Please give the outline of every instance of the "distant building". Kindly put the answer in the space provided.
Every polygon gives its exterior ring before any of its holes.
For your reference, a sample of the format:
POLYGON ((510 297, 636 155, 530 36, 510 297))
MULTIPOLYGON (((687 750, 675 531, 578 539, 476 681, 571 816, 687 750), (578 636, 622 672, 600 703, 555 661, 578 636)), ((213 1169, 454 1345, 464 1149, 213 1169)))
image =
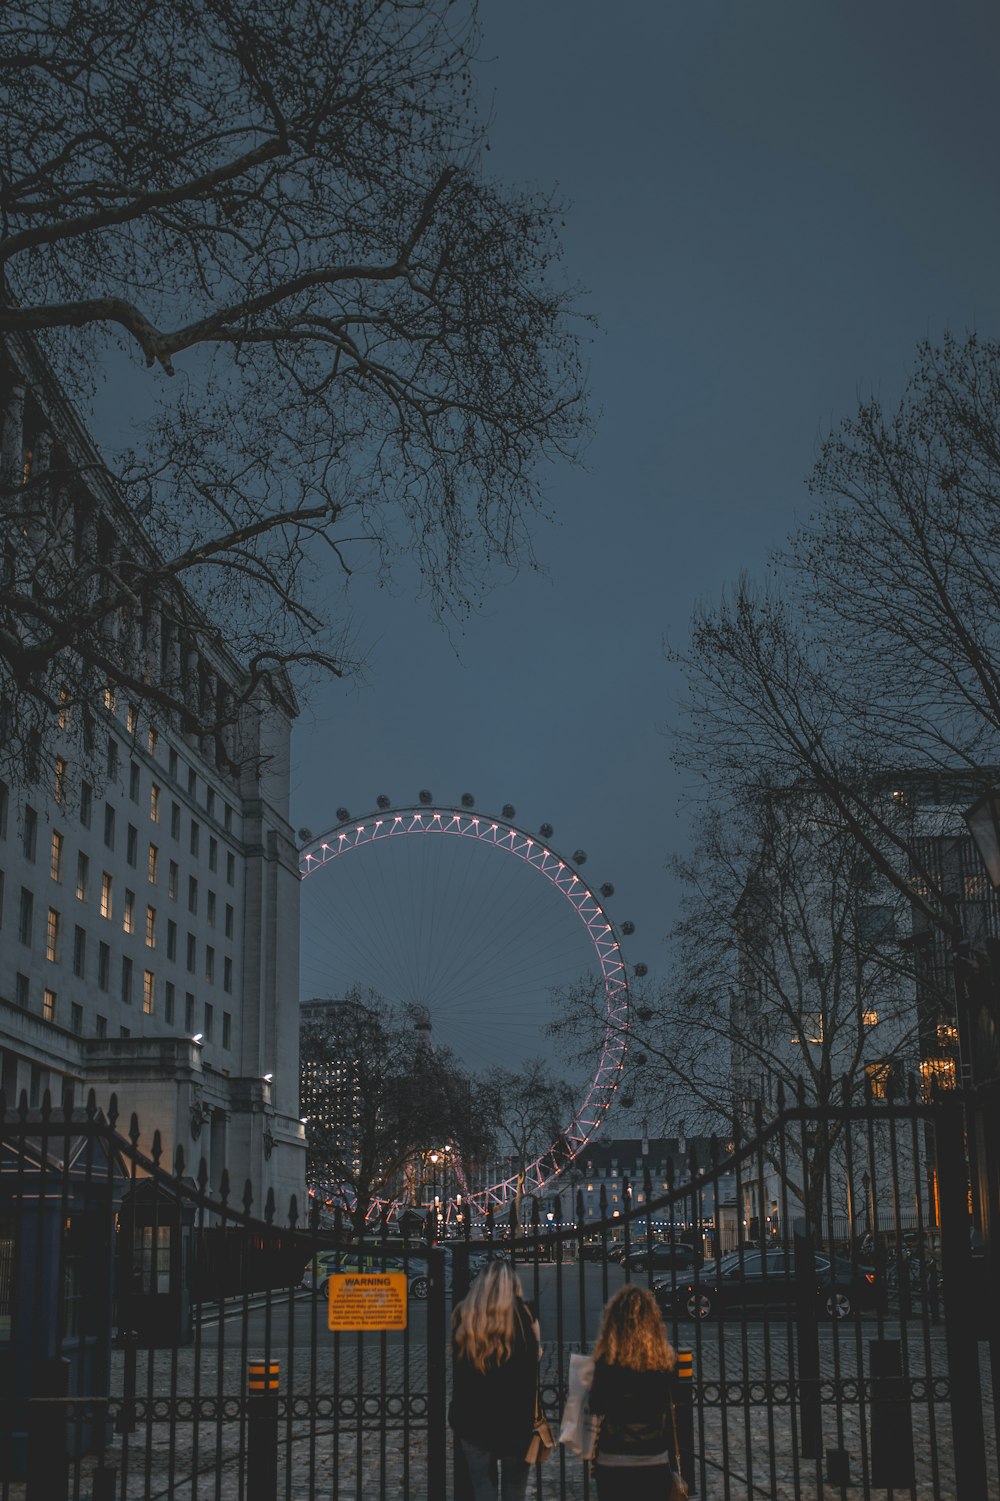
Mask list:
MULTIPOLYGON (((298 1101, 298 873, 294 840, 288 821, 290 731, 297 710, 292 690, 259 692, 214 735, 199 737, 182 728, 171 710, 150 713, 109 681, 96 702, 54 714, 38 758, 17 787, 0 784, 0 1077, 9 1109, 24 1095, 34 1108, 47 1090, 58 1107, 68 1092, 79 1106, 92 1088, 102 1109, 116 1093, 122 1130, 136 1113, 145 1151, 159 1129, 166 1165, 182 1147, 189 1174, 204 1156, 214 1186, 226 1165, 235 1186, 250 1178, 257 1208, 273 1188, 280 1216, 304 1186, 304 1139, 298 1101)), ((0 356, 3 473, 16 476, 42 461, 74 476, 64 521, 79 561, 152 546, 115 490, 83 426, 38 350, 24 341, 8 341, 0 356)), ((148 683, 169 670, 203 706, 239 700, 248 681, 242 663, 185 632, 148 591, 134 608, 121 608, 107 628, 141 655, 148 683)), ((27 529, 7 528, 5 567, 12 574, 34 543, 27 529)))

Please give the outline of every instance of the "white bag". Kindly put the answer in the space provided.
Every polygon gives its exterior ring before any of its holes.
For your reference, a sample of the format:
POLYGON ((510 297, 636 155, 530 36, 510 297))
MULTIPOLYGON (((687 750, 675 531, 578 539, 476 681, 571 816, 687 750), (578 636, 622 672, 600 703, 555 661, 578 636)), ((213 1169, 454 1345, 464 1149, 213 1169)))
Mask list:
POLYGON ((601 1418, 589 1411, 589 1395, 594 1373, 594 1357, 574 1353, 570 1355, 566 1404, 562 1416, 557 1442, 565 1445, 572 1452, 585 1459, 592 1459, 596 1453, 601 1418))

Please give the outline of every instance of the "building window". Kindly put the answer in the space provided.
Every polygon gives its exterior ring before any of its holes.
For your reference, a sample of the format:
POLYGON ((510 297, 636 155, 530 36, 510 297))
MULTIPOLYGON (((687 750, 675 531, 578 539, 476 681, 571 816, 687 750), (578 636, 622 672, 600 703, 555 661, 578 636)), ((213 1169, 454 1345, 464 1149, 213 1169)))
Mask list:
POLYGON ((198 908, 198 884, 196 878, 189 876, 188 887, 188 904, 189 912, 196 915, 198 908))
POLYGON ((869 1063, 864 1068, 871 1098, 875 1100, 889 1098, 897 1092, 897 1066, 891 1059, 869 1063))
POLYGON ((225 955, 224 959, 223 976, 223 988, 228 993, 232 993, 233 983, 233 962, 231 957, 225 955))
POLYGON ((63 873, 64 839, 63 834, 57 831, 53 831, 51 845, 50 874, 53 881, 61 882, 63 873))
POLYGON ((130 824, 127 827, 127 837, 126 858, 127 862, 130 866, 135 867, 137 863, 137 846, 138 832, 135 827, 130 824))
POLYGON ((877 1009, 865 1009, 862 1013, 862 1023, 865 1028, 871 1028, 878 1024, 879 1017, 877 1009))
POLYGON ((35 860, 37 833, 37 812, 30 805, 25 807, 24 814, 22 847, 24 858, 32 862, 35 860))
POLYGON ((146 969, 143 976, 143 1014, 153 1015, 155 1007, 155 976, 153 971, 146 969))
POLYGON ((102 917, 111 920, 113 913, 112 886, 112 876, 107 872, 103 872, 102 877, 101 888, 100 911, 102 917))
POLYGON ((84 828, 90 828, 91 822, 92 796, 92 789, 89 783, 85 781, 81 783, 80 802, 80 807, 79 811, 81 824, 84 828))
POLYGON ((172 802, 171 807, 171 816, 170 825, 171 837, 178 841, 180 837, 181 811, 179 803, 172 802))
POLYGON ((223 1012, 222 1023, 222 1047, 228 1050, 231 1046, 231 1013, 227 1012, 223 1012))
POLYGON ((107 1034, 107 1018, 101 1014, 97 1014, 95 1018, 95 1036, 100 1039, 106 1038, 107 1034))
POLYGON ((195 973, 196 969, 196 940, 195 935, 189 933, 187 936, 186 959, 186 967, 189 973, 195 973))
POLYGON ((114 714, 116 706, 116 697, 114 685, 108 682, 104 688, 103 697, 104 707, 114 714))
POLYGON ((122 1024, 119 1028, 119 1038, 123 1040, 130 1038, 131 1034, 130 1028, 122 1024))
POLYGON ((81 1005, 75 1002, 71 1004, 71 1010, 70 1027, 72 1032, 77 1035, 81 1035, 83 1028, 83 1009, 81 1005))
POLYGON ((87 933, 83 927, 76 925, 74 932, 74 944, 73 971, 76 977, 85 978, 86 956, 86 947, 87 933))
POLYGON ((194 1032, 194 1021, 195 999, 193 994, 189 992, 185 994, 185 1029, 189 1034, 194 1032))
POLYGON ((100 942, 98 954, 98 985, 101 990, 106 992, 109 988, 110 964, 110 946, 104 942, 100 942))
POLYGON ((160 819, 161 799, 161 792, 159 786, 155 783, 151 785, 150 794, 150 819, 155 823, 159 823, 160 819))
POLYGON ((15 979, 15 998, 17 1006, 23 1009, 27 1009, 29 1005, 30 991, 30 986, 28 977, 21 973, 17 973, 15 979))
POLYGON ((150 884, 157 884, 158 880, 158 847, 154 844, 150 842, 148 854, 148 879, 150 884))
POLYGON ((151 905, 147 905, 146 920, 146 946, 152 949, 156 947, 156 909, 151 905))
POLYGON ((147 737, 147 747, 149 755, 154 758, 157 755, 158 747, 158 733, 154 727, 149 727, 147 737))
POLYGON ((801 1023, 794 1026, 791 1038, 792 1044, 798 1044, 804 1041, 809 1044, 822 1044, 824 1037, 823 1016, 821 1012, 805 1012, 801 1019, 801 1023))
POLYGON ((206 790, 206 811, 210 816, 214 816, 215 796, 214 790, 210 788, 206 790))
POLYGON ((168 752, 168 770, 170 777, 176 780, 178 772, 178 755, 176 750, 171 747, 168 752))
POLYGON ((54 786, 55 801, 60 804, 65 803, 68 791, 68 764, 64 757, 57 755, 55 759, 54 786))
POLYGON ((209 869, 214 872, 217 868, 218 862, 218 842, 213 836, 209 841, 209 852, 208 859, 209 869))
POLYGON ((894 907, 883 904, 871 904, 859 908, 857 917, 858 935, 862 942, 875 945, 880 945, 892 941, 896 934, 896 919, 894 907))
POLYGON ((105 807, 104 824, 104 844, 110 849, 114 849, 115 837, 115 809, 110 803, 106 803, 105 807))
POLYGON ((216 921, 216 892, 209 890, 206 896, 206 910, 207 920, 210 926, 215 927, 216 921))
POLYGON ((56 1019, 56 991, 46 988, 43 992, 42 1016, 47 1022, 54 1023, 56 1019))
POLYGON ((168 897, 173 900, 177 899, 179 876, 179 865, 175 862, 170 860, 168 871, 168 897))
POLYGON ((131 801, 138 803, 140 790, 140 767, 134 760, 130 765, 130 780, 129 793, 131 801))
POLYGON ((117 743, 113 737, 109 737, 107 749, 107 757, 106 766, 107 776, 109 780, 116 780, 118 771, 118 747, 117 743))
POLYGON ((134 735, 137 729, 139 713, 137 704, 129 703, 127 710, 126 722, 128 733, 134 735))
POLYGON ((205 977, 208 982, 214 983, 214 975, 215 951, 213 947, 206 945, 205 952, 205 977))
POLYGON ((124 896, 123 929, 125 933, 132 935, 135 931, 135 893, 126 888, 124 896))
POLYGON ((226 904, 225 913, 225 937, 232 939, 234 930, 234 908, 231 904, 226 904))
POLYGON ((940 1090, 951 1090, 956 1087, 957 1077, 956 1060, 952 1057, 934 1057, 921 1060, 919 1067, 920 1072, 922 1097, 927 1103, 932 1097, 935 1086, 940 1090))
POLYGON ((169 1025, 173 1025, 174 1021, 175 1001, 175 985, 168 980, 165 985, 164 1006, 165 1022, 169 1025))
POLYGON ((168 960, 173 961, 176 959, 177 924, 172 920, 168 920, 167 925, 167 938, 166 951, 168 960))
POLYGON ((224 807, 224 827, 228 833, 232 828, 233 810, 230 804, 226 803, 224 807))
POLYGON ((226 862, 227 860, 226 876, 227 884, 234 885, 235 879, 235 855, 231 852, 227 852, 226 862))
POLYGON ((133 968, 132 959, 128 956, 123 956, 121 972, 121 1002, 126 1005, 132 1005, 132 984, 133 968))
POLYGON ((197 857, 199 853, 200 827, 197 821, 192 819, 190 829, 190 852, 192 856, 197 857))
POLYGON ((33 895, 30 890, 22 887, 20 895, 19 928, 20 943, 31 948, 32 940, 33 916, 33 895))
POLYGON ((214 1023, 214 1009, 211 1003, 206 1003, 204 1009, 204 1033, 206 1041, 211 1041, 213 1037, 214 1023))
POLYGON ((88 892, 89 878, 89 857, 83 852, 79 852, 77 863, 76 896, 79 901, 86 901, 88 892))
POLYGON ((188 783, 188 793, 192 798, 196 798, 197 782, 197 776, 196 772, 193 768, 189 768, 187 781, 188 783))
POLYGON ((60 923, 60 914, 56 909, 49 907, 47 916, 46 937, 46 959, 52 962, 57 962, 59 957, 60 923))

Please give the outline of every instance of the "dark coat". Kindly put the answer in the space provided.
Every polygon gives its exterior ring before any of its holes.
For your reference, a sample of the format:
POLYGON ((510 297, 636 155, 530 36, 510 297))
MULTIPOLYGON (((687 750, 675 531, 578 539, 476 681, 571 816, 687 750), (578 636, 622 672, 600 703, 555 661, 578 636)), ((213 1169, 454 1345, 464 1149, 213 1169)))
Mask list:
POLYGON ((641 1371, 597 1360, 589 1400, 590 1411, 602 1416, 597 1454, 636 1455, 654 1455, 672 1451, 673 1437, 670 1406, 672 1385, 671 1375, 664 1371, 641 1371))
POLYGON ((533 1430, 538 1376, 539 1347, 529 1309, 519 1300, 516 1311, 514 1344, 508 1360, 481 1372, 455 1352, 453 1394, 449 1412, 449 1421, 456 1435, 497 1455, 522 1457, 526 1454, 533 1430))

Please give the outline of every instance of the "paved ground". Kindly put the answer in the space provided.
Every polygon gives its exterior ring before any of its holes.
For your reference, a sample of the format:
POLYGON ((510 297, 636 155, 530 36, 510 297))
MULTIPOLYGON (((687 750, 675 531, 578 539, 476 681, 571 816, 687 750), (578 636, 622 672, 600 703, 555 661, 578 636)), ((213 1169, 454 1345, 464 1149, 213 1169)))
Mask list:
MULTIPOLYGON (((358 1340, 346 1336, 315 1351, 315 1404, 308 1396, 307 1371, 292 1367, 291 1398, 283 1401, 278 1428, 278 1497, 286 1501, 445 1501, 426 1494, 426 1358, 423 1346, 409 1348, 408 1372, 401 1345, 387 1349, 383 1367, 376 1337, 366 1336, 359 1361, 358 1340)), ((858 1404, 823 1402, 820 1460, 793 1462, 793 1408, 785 1402, 766 1403, 768 1381, 780 1397, 794 1349, 783 1324, 749 1326, 751 1331, 703 1329, 697 1354, 698 1384, 704 1400, 694 1419, 698 1495, 709 1501, 798 1501, 802 1498, 887 1497, 887 1490, 870 1491, 859 1482, 869 1464, 869 1422, 861 1423, 858 1404), (846 1489, 823 1481, 827 1449, 845 1450, 852 1484, 846 1489)), ((203 1348, 196 1367, 194 1349, 138 1355, 137 1388, 140 1404, 137 1432, 118 1439, 109 1460, 118 1467, 113 1501, 243 1501, 252 1460, 252 1441, 240 1419, 238 1394, 246 1353, 237 1345, 223 1352, 221 1392, 216 1351, 203 1348), (159 1399, 173 1378, 183 1402, 172 1410, 159 1399)), ((917 1484, 892 1493, 922 1501, 950 1501, 955 1495, 948 1389, 933 1382, 945 1372, 942 1330, 933 1329, 909 1351, 911 1376, 931 1379, 912 1412, 917 1484)), ((823 1380, 853 1381, 865 1369, 874 1324, 820 1332, 820 1375, 823 1380)), ((580 1463, 558 1450, 539 1472, 528 1493, 546 1501, 592 1501, 595 1487, 586 1484, 580 1463)), ((553 1402, 559 1379, 559 1349, 547 1344, 542 1373, 543 1388, 553 1402)), ((981 1501, 1000 1501, 995 1442, 988 1449, 989 1490, 981 1501)), ((991 1412, 992 1397, 985 1351, 981 1363, 984 1411, 991 1412)), ((93 1493, 85 1471, 76 1494, 82 1501, 93 1493)), ((888 1326, 882 1333, 898 1337, 899 1326, 888 1326)), ((572 1346, 562 1347, 563 1367, 572 1346)))

